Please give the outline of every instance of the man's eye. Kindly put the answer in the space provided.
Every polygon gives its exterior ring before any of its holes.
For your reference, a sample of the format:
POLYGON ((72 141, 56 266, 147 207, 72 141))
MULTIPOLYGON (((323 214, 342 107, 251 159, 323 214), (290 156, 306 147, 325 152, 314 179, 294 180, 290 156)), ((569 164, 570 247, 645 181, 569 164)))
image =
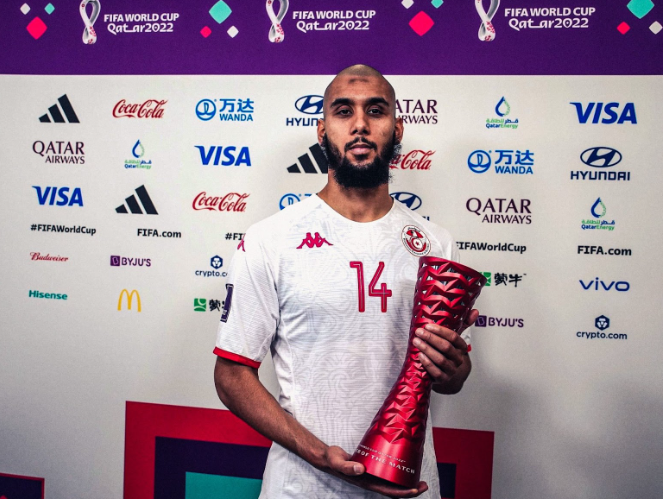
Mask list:
POLYGON ((372 108, 368 110, 369 115, 370 114, 383 114, 383 113, 382 109, 378 108, 372 108))
POLYGON ((342 108, 337 111, 337 114, 346 115, 350 114, 350 110, 346 108, 342 108))

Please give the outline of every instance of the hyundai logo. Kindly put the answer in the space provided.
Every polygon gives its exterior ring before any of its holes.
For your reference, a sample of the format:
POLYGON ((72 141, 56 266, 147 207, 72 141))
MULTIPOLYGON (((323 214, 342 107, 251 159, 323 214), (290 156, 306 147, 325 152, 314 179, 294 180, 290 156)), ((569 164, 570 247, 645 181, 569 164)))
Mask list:
POLYGON ((301 201, 301 198, 297 195, 292 193, 288 193, 288 194, 283 195, 279 203, 279 208, 282 210, 286 207, 299 202, 301 201))
POLYGON ((301 97, 295 102, 295 106, 297 110, 305 114, 314 115, 322 113, 323 109, 323 96, 317 95, 310 95, 301 97))
POLYGON ((197 116, 200 120, 207 121, 211 120, 215 116, 216 112, 216 105, 212 100, 208 99, 202 99, 197 103, 195 111, 197 116))
POLYGON ((473 172, 478 173, 483 173, 487 171, 490 167, 492 162, 491 158, 488 152, 481 150, 474 150, 469 156, 467 162, 469 167, 473 172))
POLYGON ((407 206, 410 210, 416 210, 422 205, 422 201, 420 197, 412 193, 406 192, 395 192, 390 194, 395 200, 400 202, 407 206))
POLYGON ((593 147, 582 152, 580 156, 582 162, 591 167, 604 168, 613 166, 617 164, 621 161, 622 157, 621 153, 614 149, 607 147, 593 147))

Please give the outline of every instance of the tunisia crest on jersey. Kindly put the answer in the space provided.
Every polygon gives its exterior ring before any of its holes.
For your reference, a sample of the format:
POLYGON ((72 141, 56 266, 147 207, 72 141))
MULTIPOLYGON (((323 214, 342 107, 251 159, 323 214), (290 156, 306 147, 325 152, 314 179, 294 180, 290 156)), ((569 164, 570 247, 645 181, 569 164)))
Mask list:
POLYGON ((427 255, 430 251, 431 247, 431 243, 421 228, 414 225, 406 225, 403 229, 401 237, 402 237, 402 241, 406 249, 412 254, 419 257, 427 255))

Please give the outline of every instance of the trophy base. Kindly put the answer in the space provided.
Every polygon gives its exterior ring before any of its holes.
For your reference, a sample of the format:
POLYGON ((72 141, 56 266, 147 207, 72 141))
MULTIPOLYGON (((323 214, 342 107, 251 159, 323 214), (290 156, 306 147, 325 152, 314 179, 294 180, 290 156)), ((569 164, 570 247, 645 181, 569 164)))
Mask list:
POLYGON ((391 443, 378 435, 372 437, 364 438, 353 455, 351 460, 363 464, 366 469, 366 473, 384 481, 407 488, 413 488, 417 486, 420 478, 421 454, 423 450, 423 441, 418 449, 413 449, 411 443, 402 440, 404 446, 397 443, 391 443))

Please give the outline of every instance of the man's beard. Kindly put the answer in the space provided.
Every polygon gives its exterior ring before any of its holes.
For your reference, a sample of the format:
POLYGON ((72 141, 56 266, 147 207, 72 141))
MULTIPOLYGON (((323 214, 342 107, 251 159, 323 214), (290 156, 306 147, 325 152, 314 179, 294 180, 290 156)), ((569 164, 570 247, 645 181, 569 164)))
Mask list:
MULTIPOLYGON (((335 180, 343 188, 359 188, 366 189, 375 188, 389 182, 391 178, 390 169, 390 163, 395 155, 395 133, 382 151, 371 163, 364 166, 359 166, 350 162, 333 144, 329 142, 325 132, 322 142, 322 148, 326 155, 329 162, 329 167, 333 172, 335 180)), ((345 146, 345 152, 358 143, 364 143, 377 150, 377 144, 359 137, 345 146)))

